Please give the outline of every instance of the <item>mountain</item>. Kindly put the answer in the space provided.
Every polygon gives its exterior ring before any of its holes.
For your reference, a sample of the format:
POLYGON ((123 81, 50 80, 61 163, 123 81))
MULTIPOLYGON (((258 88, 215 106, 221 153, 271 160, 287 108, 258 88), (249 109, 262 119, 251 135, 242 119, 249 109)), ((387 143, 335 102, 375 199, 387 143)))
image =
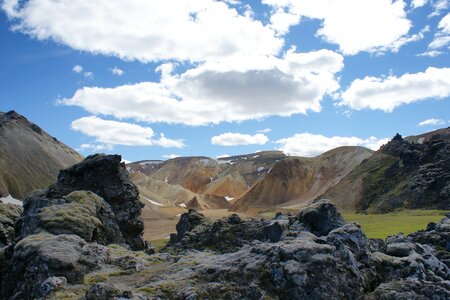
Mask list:
POLYGON ((15 198, 23 199, 30 191, 47 187, 51 183, 55 181, 59 171, 82 160, 84 158, 74 150, 67 146, 48 134, 37 125, 32 123, 22 116, 14 111, 10 111, 6 113, 0 112, 0 198, 11 195, 15 198))
POLYGON ((142 202, 156 206, 177 206, 191 202, 187 207, 194 207, 198 209, 217 208, 228 208, 230 203, 226 200, 231 200, 246 193, 257 181, 263 178, 268 171, 278 162, 288 157, 282 151, 264 151, 256 153, 215 159, 204 157, 183 157, 171 159, 164 162, 151 160, 131 163, 127 164, 127 169, 130 173, 132 181, 139 187, 142 202))
POLYGON ((420 135, 408 137, 404 139, 398 134, 387 144, 351 172, 336 185, 332 187, 321 196, 333 200, 340 209, 349 211, 370 212, 386 212, 403 208, 450 209, 450 127, 420 135))
POLYGON ((272 168, 268 170, 266 175, 241 197, 235 201, 230 210, 235 211, 239 211, 260 210, 264 208, 285 207, 300 207, 310 203, 318 196, 322 194, 329 188, 335 185, 342 178, 349 173, 364 160, 371 156, 373 151, 360 147, 340 147, 327 152, 313 158, 295 157, 289 157, 276 163, 272 168))

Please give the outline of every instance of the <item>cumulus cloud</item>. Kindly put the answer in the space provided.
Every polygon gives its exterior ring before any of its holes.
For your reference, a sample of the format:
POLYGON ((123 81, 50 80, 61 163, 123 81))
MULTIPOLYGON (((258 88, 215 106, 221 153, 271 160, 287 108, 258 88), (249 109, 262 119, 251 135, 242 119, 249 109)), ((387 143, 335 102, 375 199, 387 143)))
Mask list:
POLYGON ((208 61, 180 75, 170 75, 171 68, 166 65, 163 69, 167 72, 160 82, 144 82, 111 88, 87 87, 80 89, 70 98, 60 100, 63 104, 81 107, 94 114, 110 115, 119 118, 133 118, 137 120, 151 122, 180 123, 190 125, 202 125, 227 121, 242 121, 252 119, 258 119, 273 115, 286 116, 300 113, 305 114, 309 111, 317 112, 321 111, 321 101, 325 95, 334 93, 340 86, 335 76, 343 67, 343 56, 330 50, 322 50, 306 53, 296 53, 293 48, 281 58, 236 56, 218 61, 208 61))
MULTIPOLYGON (((373 52, 385 51, 394 43, 398 43, 401 39, 408 40, 407 35, 411 27, 411 23, 407 18, 404 8, 405 5, 403 1, 382 0, 348 0, 344 1, 340 0, 264 0, 261 2, 273 6, 275 11, 284 10, 291 14, 319 20, 323 20, 321 28, 317 31, 317 35, 321 37, 327 42, 339 45, 340 50, 347 55, 354 55, 362 51, 373 52)), ((284 28, 288 25, 281 26, 279 27, 284 28)))
POLYGON ((123 70, 117 67, 113 67, 115 68, 111 68, 109 69, 113 75, 121 76, 122 75, 125 73, 123 70))
POLYGON ((276 141, 276 143, 281 145, 279 150, 292 155, 311 157, 315 156, 340 146, 360 146, 375 150, 379 149, 380 146, 388 142, 390 139, 379 139, 375 137, 370 137, 366 139, 355 137, 348 137, 338 136, 328 137, 316 134, 311 134, 307 132, 305 133, 296 134, 293 136, 276 141))
POLYGON ((261 133, 258 133, 254 135, 245 134, 237 133, 233 133, 227 132, 229 133, 224 133, 217 136, 211 137, 211 143, 214 145, 227 146, 250 145, 262 145, 266 144, 269 140, 267 136, 261 133))
POLYGON ((389 76, 385 78, 380 78, 368 76, 363 79, 357 79, 352 82, 349 88, 342 93, 342 100, 339 105, 344 106, 348 106, 355 110, 370 109, 391 112, 398 106, 426 100, 431 98, 440 99, 450 96, 450 68, 436 68, 430 67, 424 72, 409 74, 405 74, 399 77, 393 76, 389 76))
POLYGON ((445 125, 447 121, 440 119, 431 118, 423 121, 419 123, 418 122, 418 126, 436 126, 445 125))
POLYGON ((127 0, 90 1, 78 0, 36 0, 25 2, 18 0, 8 0, 1 5, 9 18, 15 21, 14 28, 40 40, 51 39, 74 49, 145 62, 171 59, 193 61, 199 61, 218 58, 241 53, 252 55, 274 55, 283 47, 283 40, 277 37, 274 30, 251 18, 240 14, 226 3, 212 0, 163 0, 127 0))
MULTIPOLYGON (((71 127, 74 131, 80 132, 95 139, 97 143, 108 145, 148 146, 153 145, 158 145, 164 147, 175 147, 180 148, 184 146, 181 140, 172 140, 165 138, 163 134, 159 139, 155 140, 152 139, 154 133, 151 127, 143 127, 139 125, 122 122, 101 119, 95 116, 88 117, 83 117, 72 122, 71 127)), ((89 148, 89 144, 85 144, 85 148, 89 148)))
POLYGON ((268 133, 272 131, 272 129, 268 128, 264 128, 266 129, 258 130, 257 129, 257 133, 268 133))

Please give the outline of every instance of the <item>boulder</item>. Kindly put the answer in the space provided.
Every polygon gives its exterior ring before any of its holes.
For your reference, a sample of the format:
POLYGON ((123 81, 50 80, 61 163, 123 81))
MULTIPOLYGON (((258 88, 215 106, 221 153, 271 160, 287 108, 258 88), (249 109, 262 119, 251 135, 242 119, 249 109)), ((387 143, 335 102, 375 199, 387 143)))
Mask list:
POLYGON ((94 243, 88 243, 76 235, 65 235, 67 234, 54 235, 47 233, 41 233, 39 234, 31 235, 21 240, 15 245, 13 255, 4 274, 2 296, 3 299, 33 299, 42 297, 42 291, 47 291, 47 287, 42 289, 42 286, 47 279, 51 277, 62 277, 66 278, 68 283, 73 284, 81 282, 83 275, 90 271, 98 268, 106 262, 108 258, 108 248, 94 243))
POLYGON ((101 282, 103 283, 98 283, 91 286, 87 292, 85 298, 85 300, 109 300, 118 298, 123 296, 123 291, 116 286, 116 285, 109 283, 105 283, 101 282))
POLYGON ((306 207, 298 212, 297 217, 298 222, 308 230, 315 234, 319 236, 327 235, 330 231, 339 227, 345 224, 344 220, 338 211, 336 207, 330 200, 322 199, 306 207))
POLYGON ((19 236, 23 238, 31 234, 36 234, 40 232, 48 232, 56 235, 61 234, 75 234, 89 242, 95 242, 106 245, 111 243, 124 244, 125 242, 116 220, 115 215, 112 211, 110 205, 101 198, 92 192, 88 191, 75 191, 61 198, 48 198, 45 191, 37 191, 31 193, 24 201, 24 212, 17 225, 19 236))
POLYGON ((61 198, 68 195, 74 191, 86 190, 95 193, 106 201, 115 215, 115 219, 126 242, 133 250, 140 250, 144 249, 144 241, 142 237, 144 226, 143 220, 140 215, 144 204, 139 201, 139 193, 137 188, 131 181, 125 166, 121 161, 121 155, 111 155, 97 154, 89 156, 81 162, 60 172, 57 182, 49 188, 46 196, 49 198, 61 198))

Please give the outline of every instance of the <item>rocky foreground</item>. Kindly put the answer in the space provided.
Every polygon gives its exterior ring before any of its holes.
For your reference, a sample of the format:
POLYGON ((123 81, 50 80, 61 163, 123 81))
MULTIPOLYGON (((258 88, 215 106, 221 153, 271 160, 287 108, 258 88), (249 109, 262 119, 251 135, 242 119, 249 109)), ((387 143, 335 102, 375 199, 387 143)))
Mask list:
POLYGON ((168 244, 157 254, 142 238, 143 223, 140 217, 141 208, 136 187, 131 183, 119 156, 95 155, 62 172, 58 178, 58 182, 47 190, 33 192, 25 199, 23 210, 11 204, 0 204, 0 237, 1 299, 253 299, 450 299, 450 214, 438 224, 431 223, 426 230, 408 235, 390 236, 386 241, 368 239, 357 223, 345 223, 333 203, 327 200, 321 200, 298 212, 296 216, 278 214, 273 220, 242 220, 236 214, 213 223, 193 209, 182 215, 177 226, 177 234, 173 234, 168 244))

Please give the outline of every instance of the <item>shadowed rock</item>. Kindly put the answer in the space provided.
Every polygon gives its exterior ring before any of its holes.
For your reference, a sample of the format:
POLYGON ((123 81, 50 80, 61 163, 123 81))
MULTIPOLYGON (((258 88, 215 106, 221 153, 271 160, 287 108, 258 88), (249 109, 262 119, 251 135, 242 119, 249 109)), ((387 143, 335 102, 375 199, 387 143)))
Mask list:
POLYGON ((306 229, 319 236, 326 235, 332 230, 337 228, 345 224, 345 222, 340 214, 337 210, 336 206, 329 200, 322 199, 310 205, 299 211, 297 216, 299 224, 303 225, 306 229))
POLYGON ((52 198, 60 198, 66 196, 74 191, 87 190, 92 192, 103 198, 110 206, 116 217, 117 222, 125 240, 134 250, 140 250, 144 249, 144 242, 142 236, 144 226, 143 221, 140 216, 142 208, 145 205, 139 201, 139 195, 137 187, 130 180, 124 164, 121 162, 121 155, 111 155, 97 154, 88 157, 81 162, 71 167, 60 172, 57 183, 51 186, 48 190, 47 197, 52 198))

